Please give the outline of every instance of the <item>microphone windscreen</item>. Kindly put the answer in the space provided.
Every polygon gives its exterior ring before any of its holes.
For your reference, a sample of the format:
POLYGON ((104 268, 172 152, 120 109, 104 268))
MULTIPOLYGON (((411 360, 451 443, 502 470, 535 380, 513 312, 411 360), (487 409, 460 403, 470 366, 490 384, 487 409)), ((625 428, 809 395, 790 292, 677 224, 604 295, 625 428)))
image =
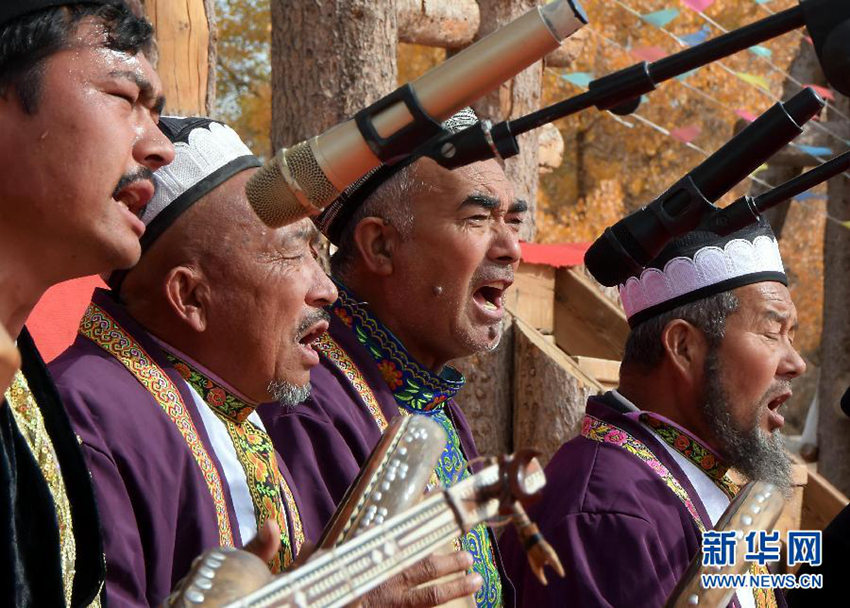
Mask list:
POLYGON ((291 148, 282 150, 271 159, 250 178, 246 185, 246 193, 250 204, 261 220, 269 227, 276 228, 319 213, 322 208, 337 198, 341 194, 328 180, 316 161, 315 156, 308 142, 302 142, 291 148), (295 194, 301 191, 300 186, 307 188, 319 202, 321 207, 312 206, 306 199, 302 200, 295 194))
POLYGON ((850 417, 850 388, 849 386, 843 395, 840 401, 840 406, 842 410, 846 416, 850 417))

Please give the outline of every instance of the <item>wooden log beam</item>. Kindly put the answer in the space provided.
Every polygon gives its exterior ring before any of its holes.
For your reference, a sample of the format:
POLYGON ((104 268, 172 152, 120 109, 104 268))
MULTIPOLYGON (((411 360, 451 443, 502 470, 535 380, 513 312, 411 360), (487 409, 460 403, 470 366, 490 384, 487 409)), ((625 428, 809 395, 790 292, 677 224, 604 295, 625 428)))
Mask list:
POLYGON ((556 277, 555 336, 558 346, 572 356, 581 356, 615 360, 621 360, 629 330, 625 315, 621 308, 607 297, 577 268, 558 270, 556 277))
POLYGON ((459 49, 471 43, 479 28, 480 22, 480 12, 476 0, 398 0, 398 20, 399 40, 403 42, 449 49, 459 49))
POLYGON ((513 449, 532 447, 541 451, 540 461, 545 465, 564 442, 576 436, 580 431, 587 398, 602 391, 603 387, 587 374, 567 355, 538 331, 519 318, 514 318, 514 392, 513 449))
POLYGON ((167 101, 168 112, 173 114, 194 115, 208 115, 214 103, 215 85, 215 37, 213 0, 146 0, 144 7, 147 17, 155 27, 158 47, 157 70, 162 80, 167 101))

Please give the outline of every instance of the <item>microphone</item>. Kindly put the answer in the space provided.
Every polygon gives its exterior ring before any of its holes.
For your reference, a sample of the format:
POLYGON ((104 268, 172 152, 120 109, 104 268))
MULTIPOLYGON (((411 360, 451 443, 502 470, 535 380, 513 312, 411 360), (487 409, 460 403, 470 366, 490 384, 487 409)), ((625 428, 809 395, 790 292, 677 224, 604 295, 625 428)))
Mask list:
POLYGON ((721 236, 726 236, 758 221, 761 213, 810 189, 850 168, 850 150, 837 156, 809 171, 755 197, 745 195, 722 209, 718 209, 704 219, 697 229, 713 232, 721 236))
POLYGON ((629 277, 642 271, 647 262, 655 258, 672 239, 696 228, 705 216, 718 211, 713 203, 802 132, 802 125, 816 115, 824 106, 824 102, 811 88, 806 88, 786 102, 776 104, 653 202, 629 215, 604 231, 585 254, 585 265, 592 275, 605 286, 621 285, 629 277))
POLYGON ((391 164, 442 132, 439 122, 496 88, 502 83, 560 46, 561 42, 586 24, 588 20, 578 0, 554 0, 529 12, 472 45, 411 83, 400 88, 346 121, 311 139, 282 150, 251 178, 246 186, 249 202, 265 224, 276 227, 319 212, 354 182, 382 163, 391 164))

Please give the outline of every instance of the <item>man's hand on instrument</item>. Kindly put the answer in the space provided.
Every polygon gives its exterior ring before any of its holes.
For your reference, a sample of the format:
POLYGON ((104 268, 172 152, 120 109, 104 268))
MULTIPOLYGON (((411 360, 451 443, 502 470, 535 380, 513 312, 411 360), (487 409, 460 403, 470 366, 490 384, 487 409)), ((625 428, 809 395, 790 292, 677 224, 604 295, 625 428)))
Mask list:
POLYGON ((359 603, 360 608, 429 608, 440 605, 452 600, 473 595, 483 584, 482 578, 476 573, 461 575, 472 567, 473 561, 471 555, 464 551, 443 555, 433 555, 412 566, 376 588, 364 597, 359 603), (443 577, 455 575, 452 579, 436 584, 426 585, 443 577))
POLYGON ((17 370, 20 368, 21 362, 20 354, 13 340, 8 333, 4 326, 0 323, 0 388, 4 394, 8 389, 17 370))
POLYGON ((280 529, 277 523, 269 518, 259 530, 257 536, 245 545, 243 549, 255 555, 268 564, 280 549, 281 537, 280 529))

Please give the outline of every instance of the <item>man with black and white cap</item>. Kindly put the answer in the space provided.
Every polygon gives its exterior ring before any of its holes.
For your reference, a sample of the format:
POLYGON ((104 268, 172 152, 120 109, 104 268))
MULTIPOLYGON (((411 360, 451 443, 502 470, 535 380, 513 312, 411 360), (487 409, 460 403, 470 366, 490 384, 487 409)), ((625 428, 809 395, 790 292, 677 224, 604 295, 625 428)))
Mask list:
MULTIPOLYGON (((248 206, 244 185, 260 163, 231 128, 210 119, 163 117, 159 125, 175 145, 176 161, 154 174, 157 192, 141 217, 147 227, 141 242, 143 253, 136 267, 107 277, 111 291, 97 291, 82 320, 77 341, 50 365, 91 469, 103 519, 108 591, 111 606, 160 605, 199 554, 215 546, 242 546, 260 533, 254 548, 276 573, 291 565, 306 538, 319 536, 301 507, 299 494, 255 410, 262 401, 289 408, 309 396, 309 371, 320 360, 310 344, 328 328, 325 308, 336 299, 337 291, 316 260, 318 232, 308 219, 277 229, 268 229, 248 206)), ((365 606, 394 606, 393 598, 411 599, 407 589, 420 580, 430 580, 432 568, 453 572, 463 567, 450 559, 419 565, 365 597, 365 606)))
MULTIPOLYGON (((471 474, 466 465, 478 456, 465 416, 453 399, 464 383, 464 377, 447 362, 496 347, 501 336, 505 290, 510 286, 520 255, 518 233, 528 205, 517 198, 497 161, 478 162, 449 172, 429 159, 412 157, 396 165, 382 167, 347 190, 317 220, 317 225, 339 249, 331 259, 332 273, 341 297, 331 307, 330 331, 316 342, 322 360, 310 376, 314 387, 312 398, 302 407, 286 410, 264 407, 260 410, 275 444, 290 447, 283 456, 298 486, 306 487, 311 480, 322 480, 312 493, 303 495, 318 528, 326 523, 389 422, 398 413, 427 415, 442 425, 449 439, 434 475, 446 487, 471 474)), ((493 538, 487 526, 482 524, 463 537, 456 547, 472 554, 471 577, 477 583, 473 606, 500 606, 511 603, 511 585, 503 578, 493 538)), ((462 130, 478 121, 474 113, 466 108, 443 125, 450 131, 462 130)))
POLYGON ((113 289, 96 291, 80 325, 77 341, 49 366, 79 438, 90 469, 102 515, 108 591, 111 606, 158 606, 187 572, 193 559, 212 546, 244 546, 264 528, 265 544, 275 548, 264 555, 275 573, 290 565, 304 538, 296 493, 254 409, 258 403, 276 398, 297 402, 303 399, 310 366, 317 357, 306 344, 327 325, 322 307, 334 300, 337 292, 313 257, 313 227, 303 222, 276 230, 267 229, 250 209, 244 195, 244 182, 260 163, 231 128, 206 118, 161 118, 160 127, 175 146, 175 161, 154 174, 156 193, 140 217, 147 228, 141 238, 142 258, 131 270, 112 273, 107 282, 113 289))
MULTIPOLYGON (((671 243, 640 275, 631 277, 619 290, 631 327, 617 389, 589 400, 580 436, 564 444, 546 468, 548 483, 542 500, 529 511, 562 559, 568 576, 543 589, 528 572, 516 537, 509 532, 502 541, 506 562, 526 606, 661 606, 700 549, 701 532, 713 528, 738 489, 725 472, 732 467, 752 480, 767 480, 788 491, 791 467, 779 433, 784 421, 778 409, 791 395, 791 380, 805 371, 805 364, 793 346, 797 320, 777 242, 764 220, 727 237, 697 230, 671 243)), ((780 593, 761 589, 738 589, 736 601, 741 608, 785 605, 780 593)))
POLYGON ((146 55, 152 48, 152 27, 117 0, 4 0, 0 5, 0 305, 0 342, 15 364, 8 337, 16 339, 22 366, 7 387, 9 364, 4 363, 4 401, 0 407, 0 606, 85 606, 98 603, 105 576, 97 509, 85 461, 49 375, 24 325, 36 302, 49 287, 64 280, 130 266, 139 259, 139 237, 144 227, 136 216, 153 194, 151 172, 171 161, 174 149, 156 125, 163 102, 161 84, 146 55))

